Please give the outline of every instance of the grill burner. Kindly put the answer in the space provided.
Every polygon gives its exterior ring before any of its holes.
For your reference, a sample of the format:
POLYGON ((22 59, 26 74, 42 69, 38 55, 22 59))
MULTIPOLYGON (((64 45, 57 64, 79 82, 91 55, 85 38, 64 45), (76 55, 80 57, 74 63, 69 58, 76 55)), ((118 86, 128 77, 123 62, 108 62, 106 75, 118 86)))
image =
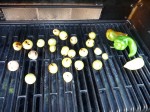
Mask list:
POLYGON ((113 111, 146 111, 150 110, 150 59, 150 54, 145 46, 134 28, 128 21, 92 21, 84 22, 79 21, 73 22, 67 22, 35 23, 1 23, 0 26, 0 85, 0 111, 11 112, 15 111, 18 112, 44 112, 42 111, 49 112, 47 111, 56 112, 89 112, 94 111, 92 112, 106 111, 104 112, 113 111), (128 57, 128 51, 117 51, 114 49, 110 48, 111 43, 105 38, 105 33, 108 28, 111 28, 118 31, 121 31, 128 34, 136 40, 138 44, 138 51, 135 57, 142 56, 145 61, 145 65, 142 69, 135 71, 130 71, 122 67, 126 62, 130 60, 128 57), (62 46, 66 45, 78 52, 80 48, 85 47, 85 41, 91 31, 96 32, 97 36, 95 43, 95 47, 100 47, 103 52, 107 52, 109 55, 109 60, 105 61, 101 59, 103 57, 94 55, 94 48, 89 48, 89 54, 87 58, 82 58, 78 55, 73 59, 73 63, 80 58, 84 62, 85 68, 81 71, 76 71, 73 64, 69 69, 62 67, 61 61, 63 57, 61 56, 60 51, 62 46), (39 53, 39 58, 35 61, 29 60, 27 55, 28 51, 22 50, 17 52, 13 50, 12 44, 14 41, 18 41, 22 42, 27 38, 32 40, 34 43, 33 49, 39 53), (54 36, 51 31, 56 28, 67 31, 70 36, 77 36, 79 41, 77 45, 76 44, 74 48, 70 43, 68 38, 67 41, 62 41, 54 36), (43 38, 47 42, 50 37, 53 37, 57 39, 57 51, 52 54, 49 51, 48 45, 46 44, 44 48, 37 48, 36 43, 39 38, 43 38), (15 72, 11 72, 7 70, 7 63, 11 60, 16 60, 20 63, 20 68, 15 72), (34 73, 37 78, 36 82, 32 85, 27 85, 24 80, 24 78, 27 73, 34 73), (48 71, 48 66, 52 61, 58 64, 59 70, 56 75, 51 75, 48 71), (103 63, 103 68, 99 71, 93 70, 91 64, 95 59, 100 59, 103 63), (67 71, 73 73, 73 79, 71 83, 65 83, 63 79, 63 73, 67 71))

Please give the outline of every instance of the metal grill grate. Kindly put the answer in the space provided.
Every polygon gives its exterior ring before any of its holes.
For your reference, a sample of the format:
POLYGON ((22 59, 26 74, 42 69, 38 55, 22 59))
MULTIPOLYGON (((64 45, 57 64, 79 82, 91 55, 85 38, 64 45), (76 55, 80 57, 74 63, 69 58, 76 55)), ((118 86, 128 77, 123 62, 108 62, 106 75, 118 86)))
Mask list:
POLYGON ((0 111, 11 112, 15 111, 18 112, 44 112, 42 111, 49 112, 93 112, 106 111, 104 112, 113 111, 146 111, 150 110, 150 54, 138 35, 135 30, 129 22, 125 21, 103 21, 97 22, 93 21, 86 23, 80 22, 52 23, 35 23, 37 24, 29 23, 4 23, 0 24, 0 111), (126 62, 130 60, 127 56, 127 50, 123 51, 117 51, 111 48, 110 47, 111 43, 105 38, 105 33, 108 28, 113 28, 113 29, 127 33, 131 36, 134 37, 138 44, 138 52, 135 57, 143 56, 146 64, 142 69, 135 71, 130 71, 122 67, 126 62), (103 61, 101 56, 96 56, 93 52, 93 48, 89 49, 89 54, 87 58, 80 58, 77 52, 77 57, 73 59, 73 63, 78 59, 82 59, 86 67, 81 71, 76 71, 73 64, 69 69, 64 69, 61 64, 62 57, 60 53, 61 46, 67 45, 76 50, 77 51, 82 47, 86 47, 84 43, 87 38, 88 33, 92 31, 96 32, 97 35, 95 47, 97 46, 101 48, 103 52, 107 52, 109 55, 109 60, 103 61), (35 44, 36 44, 37 39, 42 38, 46 41, 51 37, 56 38, 52 33, 52 30, 55 28, 67 31, 70 36, 75 35, 79 38, 79 43, 73 47, 69 42, 69 38, 67 41, 61 41, 57 38, 57 51, 55 53, 51 54, 48 49, 48 44, 43 48, 37 48, 35 44), (15 52, 12 47, 12 43, 15 41, 19 41, 23 42, 27 38, 31 39, 34 43, 34 49, 38 51, 40 57, 35 61, 29 60, 27 55, 28 51, 22 50, 19 52, 15 52), (11 60, 17 60, 20 64, 20 68, 15 72, 11 72, 7 70, 7 62, 11 60), (29 72, 35 73, 37 80, 34 85, 27 85, 24 80, 25 75, 29 72), (47 67, 50 62, 56 62, 59 68, 59 72, 55 75, 51 75, 48 71, 47 67), (92 69, 91 64, 95 59, 100 59, 103 63, 103 67, 101 71, 96 71, 92 69), (73 73, 73 78, 72 82, 66 84, 63 80, 62 75, 65 71, 69 71, 73 73))

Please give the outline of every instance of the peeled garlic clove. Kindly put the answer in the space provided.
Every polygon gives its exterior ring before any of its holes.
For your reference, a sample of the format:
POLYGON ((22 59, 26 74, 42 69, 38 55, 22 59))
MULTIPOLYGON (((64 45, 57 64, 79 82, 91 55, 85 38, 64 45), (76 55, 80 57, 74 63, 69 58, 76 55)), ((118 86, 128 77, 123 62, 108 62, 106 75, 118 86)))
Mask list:
POLYGON ((50 46, 49 48, 50 52, 55 52, 56 50, 56 46, 54 45, 55 46, 50 46))
POLYGON ((58 69, 58 67, 56 63, 51 63, 48 67, 49 72, 53 74, 57 73, 58 69))
POLYGON ((100 70, 102 67, 102 62, 100 60, 96 60, 92 63, 92 67, 96 70, 100 70))
POLYGON ((82 70, 84 68, 84 64, 81 60, 77 60, 74 64, 74 65, 77 71, 78 70, 82 70))
POLYGON ((68 57, 72 58, 75 57, 76 53, 75 50, 72 49, 68 51, 68 57))
POLYGON ((140 58, 136 58, 126 63, 123 67, 129 69, 130 70, 134 70, 141 69, 145 64, 143 58, 139 57, 140 58))
POLYGON ((60 32, 58 29, 54 29, 53 32, 53 33, 55 36, 59 36, 60 32))
POLYGON ((96 33, 94 32, 90 32, 88 35, 90 39, 95 39, 96 35, 96 33))
POLYGON ((13 60, 11 61, 9 61, 7 65, 9 71, 16 71, 19 67, 19 63, 17 61, 13 60))
POLYGON ((68 34, 64 31, 61 31, 59 35, 60 39, 62 40, 66 40, 68 38, 68 34))
POLYGON ((69 47, 67 46, 63 46, 61 50, 61 54, 64 56, 67 56, 69 51, 69 47))
POLYGON ((64 81, 68 83, 69 82, 73 79, 73 77, 71 73, 69 72, 65 72, 63 75, 63 77, 64 81))
POLYGON ((108 59, 108 54, 107 53, 103 53, 102 56, 103 59, 106 60, 108 59))
POLYGON ((52 38, 51 37, 48 41, 48 45, 51 46, 57 45, 56 44, 56 39, 52 38))
POLYGON ((97 48, 94 49, 94 53, 97 55, 101 55, 102 54, 102 50, 101 49, 97 47, 97 48))
POLYGON ((25 77, 25 82, 28 84, 33 84, 36 80, 36 78, 34 74, 30 73, 28 73, 25 77))

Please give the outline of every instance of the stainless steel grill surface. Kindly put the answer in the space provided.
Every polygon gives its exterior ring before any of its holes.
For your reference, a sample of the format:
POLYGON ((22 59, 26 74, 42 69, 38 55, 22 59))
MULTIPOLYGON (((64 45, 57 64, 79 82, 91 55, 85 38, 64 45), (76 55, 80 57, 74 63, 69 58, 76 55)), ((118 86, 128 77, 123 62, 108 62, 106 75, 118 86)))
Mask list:
POLYGON ((96 112, 103 111, 107 112, 112 111, 114 112, 119 111, 146 111, 150 110, 150 54, 143 42, 141 40, 135 29, 130 22, 126 21, 89 21, 85 22, 81 21, 74 21, 60 22, 54 21, 56 22, 38 23, 1 23, 0 26, 0 111, 3 112, 62 112, 96 112), (110 47, 112 43, 106 39, 105 35, 107 28, 112 28, 115 30, 127 33, 136 40, 138 47, 138 51, 135 57, 143 56, 145 62, 145 66, 141 70, 131 71, 123 68, 123 64, 132 59, 127 57, 128 49, 124 51, 118 51, 110 47), (73 64, 70 68, 66 69, 61 64, 62 57, 60 53, 61 47, 66 45, 76 50, 77 56, 73 59, 73 63, 78 59, 83 60, 85 66, 82 71, 76 71, 73 64), (105 52, 109 54, 109 59, 106 61, 103 60, 101 56, 96 56, 93 51, 94 48, 90 48, 88 56, 85 58, 81 58, 78 53, 78 50, 82 47, 86 47, 85 42, 88 37, 88 33, 92 31, 96 32, 97 36, 95 40, 95 47, 100 47, 104 53, 105 52), (14 51, 12 45, 13 41, 18 41, 22 42, 27 38, 32 40, 34 43, 33 49, 39 53, 39 57, 36 61, 30 60, 27 55, 28 51, 23 49, 20 51, 14 51), (67 41, 62 41, 51 33, 54 28, 67 31, 69 35, 69 38, 74 35, 78 36, 79 42, 73 47, 70 43, 68 38, 67 41), (57 38, 57 51, 54 53, 50 53, 49 48, 47 44, 48 39, 52 37, 57 38), (20 68, 14 72, 10 72, 7 68, 7 63, 11 60, 16 60, 20 63, 20 68), (35 73, 37 80, 33 85, 27 85, 24 80, 24 78, 27 73, 35 73), (57 74, 53 75, 48 72, 48 66, 52 61, 58 64, 59 70, 57 74), (100 59, 103 64, 102 70, 98 71, 93 70, 91 64, 95 59, 100 59), (71 83, 66 83, 63 79, 62 74, 66 71, 73 73, 73 79, 71 83), (36 43, 39 38, 43 38, 46 42, 45 48, 37 48, 36 43))

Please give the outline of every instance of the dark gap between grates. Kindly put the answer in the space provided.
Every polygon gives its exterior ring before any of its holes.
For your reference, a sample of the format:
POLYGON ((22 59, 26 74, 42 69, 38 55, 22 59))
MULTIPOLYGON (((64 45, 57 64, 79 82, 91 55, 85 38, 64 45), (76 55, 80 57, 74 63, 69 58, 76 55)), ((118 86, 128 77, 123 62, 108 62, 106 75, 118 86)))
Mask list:
POLYGON ((92 22, 84 23, 80 22, 64 23, 45 23, 31 24, 33 23, 25 24, 17 24, 13 23, 9 24, 0 24, 0 93, 0 110, 3 111, 29 112, 34 111, 32 112, 50 111, 55 112, 59 111, 64 112, 80 112, 119 111, 148 111, 150 108, 150 74, 149 56, 150 56, 148 52, 136 31, 129 22, 125 21, 102 21, 98 22, 92 22), (138 52, 135 57, 143 56, 145 61, 145 65, 142 69, 135 71, 130 71, 124 68, 123 69, 123 65, 133 58, 128 58, 128 49, 124 51, 117 51, 111 48, 112 43, 107 40, 105 36, 106 30, 109 28, 127 33, 137 41, 138 48, 138 52), (27 50, 22 50, 18 52, 13 50, 12 45, 14 41, 18 41, 22 42, 26 39, 30 39, 33 41, 34 45, 33 49, 38 51, 40 57, 35 61, 29 60, 27 55, 29 51, 27 50), (70 47, 70 48, 75 50, 77 54, 75 58, 72 59, 73 63, 71 67, 66 69, 62 67, 61 62, 63 58, 60 53, 61 48, 66 45, 70 47), (88 37, 88 33, 92 31, 96 32, 97 36, 95 40, 95 44, 94 48, 88 49, 89 55, 85 58, 81 58, 78 53, 79 49, 82 47, 88 48, 84 44, 88 37), (57 37, 52 34, 52 29, 57 28, 68 32, 69 36, 67 41, 62 41, 57 37), (14 59, 20 63, 20 68, 15 72, 9 72, 7 69, 7 62, 14 59), (25 75, 30 72, 35 74, 38 80, 32 85, 27 85, 24 80, 25 75), (57 42, 57 51, 54 53, 50 53, 47 41, 51 38, 56 38, 57 42), (93 51, 95 47, 100 47, 104 53, 105 52, 109 54, 109 60, 104 61, 101 56, 96 56, 93 51), (58 64, 59 70, 57 74, 53 75, 48 72, 48 66, 52 61, 58 64), (91 65, 95 59, 101 60, 103 64, 103 68, 99 71, 94 71, 91 65), (73 72, 73 80, 69 83, 65 83, 62 76, 65 71, 73 72), (73 65, 76 60, 81 60, 85 63, 85 68, 80 71, 75 70, 73 65), (70 44, 69 40, 71 36, 77 36, 79 41, 77 45, 74 46, 70 44), (43 48, 37 48, 36 41, 41 38, 45 40, 46 44, 43 48))

